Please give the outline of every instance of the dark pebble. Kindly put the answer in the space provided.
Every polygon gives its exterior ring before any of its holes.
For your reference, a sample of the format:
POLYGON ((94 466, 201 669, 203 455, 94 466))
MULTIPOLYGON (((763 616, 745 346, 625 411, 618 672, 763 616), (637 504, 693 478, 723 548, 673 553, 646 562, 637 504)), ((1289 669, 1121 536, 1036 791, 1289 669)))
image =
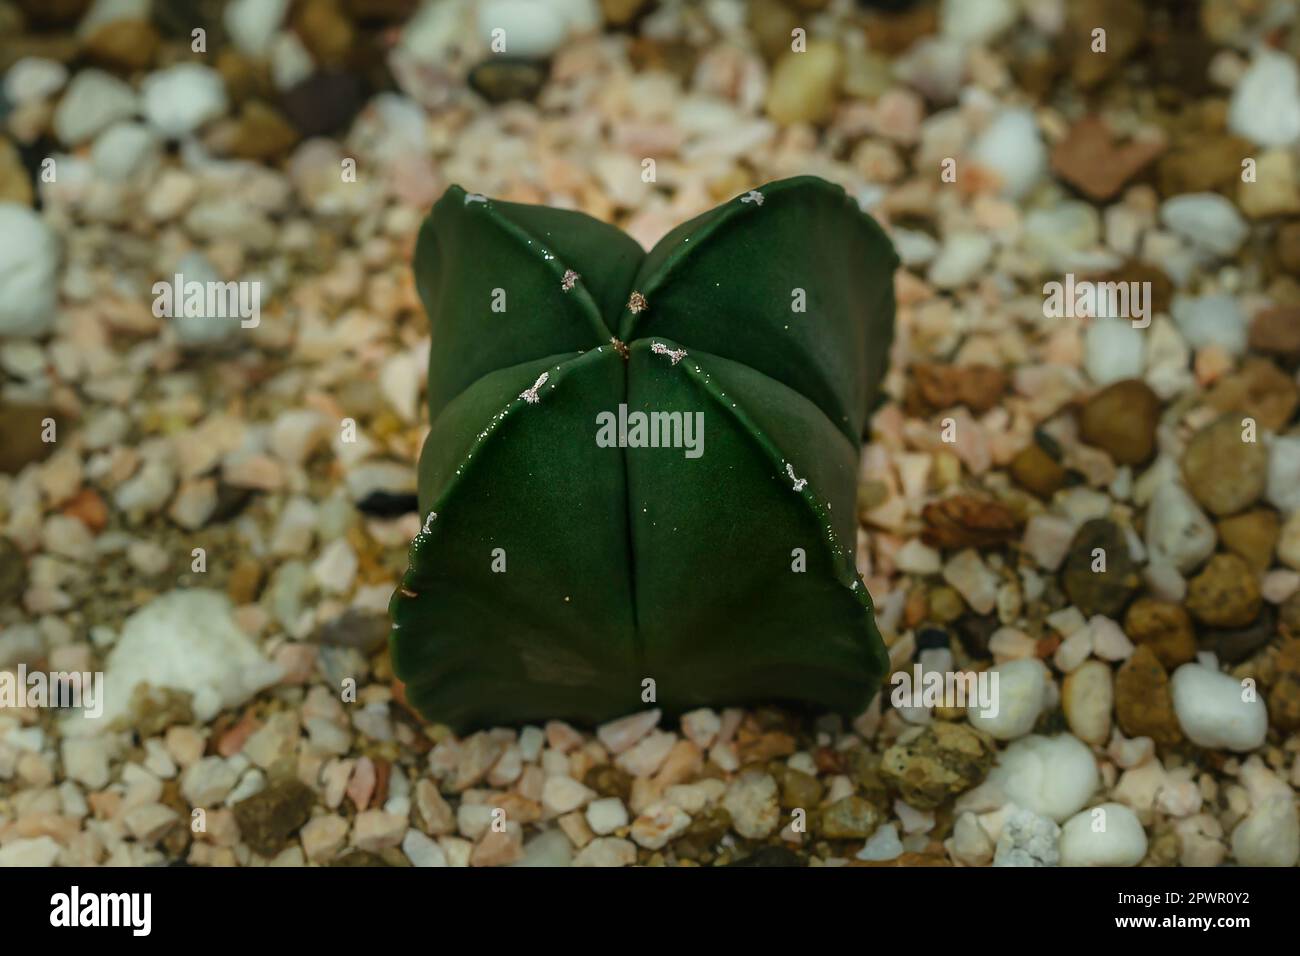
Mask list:
POLYGON ((951 645, 948 633, 944 629, 933 627, 923 627, 916 636, 915 645, 917 653, 930 649, 947 648, 951 645))
POLYGON ((1200 649, 1213 651, 1222 662, 1234 665, 1245 660, 1269 643, 1276 634, 1276 612, 1271 605, 1265 604, 1261 613, 1255 622, 1246 627, 1238 629, 1209 629, 1202 631, 1198 638, 1200 649))
POLYGON ((372 492, 356 504, 358 510, 371 516, 391 518, 418 511, 418 499, 416 494, 381 491, 372 492))
POLYGON ((471 70, 468 76, 468 82, 471 88, 489 102, 495 104, 513 100, 533 101, 546 81, 548 71, 546 64, 530 60, 494 57, 480 63, 471 70))
POLYGON ((359 79, 350 73, 321 71, 314 74, 283 93, 280 99, 280 107, 287 118, 305 137, 320 136, 345 130, 363 105, 363 93, 359 79))
POLYGON ((387 615, 348 608, 344 613, 320 626, 313 638, 318 642, 325 645, 357 649, 367 656, 374 653, 386 642, 392 625, 387 615))
POLYGON ((806 865, 804 860, 791 850, 781 846, 763 846, 749 856, 727 865, 731 867, 802 867, 806 865))

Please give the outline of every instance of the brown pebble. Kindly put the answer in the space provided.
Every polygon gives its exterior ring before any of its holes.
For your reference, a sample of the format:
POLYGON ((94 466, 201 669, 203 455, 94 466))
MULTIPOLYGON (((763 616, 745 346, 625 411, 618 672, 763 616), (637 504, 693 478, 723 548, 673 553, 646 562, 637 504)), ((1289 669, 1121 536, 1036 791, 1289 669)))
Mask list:
POLYGON ((1292 638, 1284 642, 1277 657, 1275 673, 1268 694, 1267 703, 1270 722, 1280 730, 1288 732, 1300 729, 1300 638, 1292 638))
POLYGON ((1121 729, 1128 737, 1149 736, 1159 745, 1176 745, 1183 737, 1174 711, 1167 673, 1149 646, 1140 643, 1133 654, 1117 671, 1115 685, 1115 703, 1117 719, 1121 729))
POLYGON ((1267 479, 1268 453, 1261 442, 1244 440, 1244 426, 1235 416, 1227 416, 1202 429, 1188 443, 1183 457, 1182 468, 1188 489, 1200 504, 1217 517, 1233 514, 1253 505, 1264 493, 1267 479))
POLYGON ((988 497, 970 494, 959 494, 927 504, 923 509, 921 517, 924 525, 921 535, 923 542, 931 547, 946 549, 959 549, 968 547, 989 548, 1015 539, 1019 536, 1020 521, 1014 512, 1006 506, 988 497))
POLYGON ((1194 659, 1197 648, 1191 618, 1182 606, 1149 597, 1141 597, 1132 604, 1124 618, 1124 633, 1136 644, 1149 647, 1163 666, 1171 670, 1194 659))
POLYGON ((1217 525, 1219 538, 1225 549, 1243 558, 1250 567, 1259 573, 1265 571, 1271 566, 1279 531, 1280 520, 1277 512, 1270 509, 1261 508, 1223 519, 1217 525))
POLYGON ((137 19, 117 19, 103 24, 92 32, 85 42, 84 51, 88 59, 97 64, 122 73, 130 73, 148 68, 153 61, 159 47, 160 39, 158 32, 148 21, 137 19))
POLYGON ((1249 342, 1251 349, 1278 357, 1288 363, 1300 360, 1300 305, 1287 305, 1264 310, 1257 315, 1250 328, 1249 342))
POLYGON ((1239 628, 1250 624, 1259 614, 1262 600, 1256 574, 1242 558, 1234 554, 1215 554, 1203 569, 1189 581, 1186 602, 1187 609, 1192 616, 1207 626, 1219 628, 1239 628))
POLYGON ((1140 465, 1150 460, 1155 450, 1155 434, 1160 412, 1160 400, 1153 390, 1141 380, 1131 379, 1114 383, 1092 396, 1085 404, 1080 414, 1080 435, 1084 442, 1106 451, 1118 465, 1140 465))
POLYGON ((1067 478, 1067 470, 1036 442, 1031 442, 1011 459, 1008 467, 1013 479, 1025 489, 1043 499, 1050 499, 1055 492, 1064 486, 1067 478))
POLYGON ((912 366, 912 383, 914 387, 909 395, 909 405, 931 413, 963 404, 976 414, 987 411, 997 404, 1007 387, 1007 375, 1001 370, 988 365, 977 364, 960 366, 929 363, 919 363, 912 366))
POLYGON ((1051 166, 1060 178, 1094 201, 1104 201, 1114 198, 1129 181, 1163 152, 1165 144, 1161 139, 1119 141, 1102 118, 1096 115, 1088 115, 1077 121, 1051 152, 1051 166))
POLYGON ((1253 417, 1261 429, 1274 431, 1283 428, 1290 420, 1300 402, 1300 393, 1294 380, 1280 370, 1271 360, 1258 356, 1250 356, 1245 359, 1239 371, 1221 379, 1205 397, 1206 404, 1218 411, 1253 417))

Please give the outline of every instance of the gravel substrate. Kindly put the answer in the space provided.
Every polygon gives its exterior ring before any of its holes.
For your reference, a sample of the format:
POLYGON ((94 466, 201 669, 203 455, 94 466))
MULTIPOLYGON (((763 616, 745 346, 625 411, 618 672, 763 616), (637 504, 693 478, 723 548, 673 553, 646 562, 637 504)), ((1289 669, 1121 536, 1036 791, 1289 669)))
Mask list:
POLYGON ((247 0, 199 2, 0 0, 0 865, 1157 865, 1295 865, 1300 857, 1300 387, 1300 16, 1291 0, 943 0, 939 2, 595 0, 247 0), (677 224, 765 182, 802 173, 838 182, 888 229, 902 259, 892 365, 860 471, 858 562, 898 675, 936 673, 994 690, 997 708, 885 692, 856 720, 773 708, 700 710, 670 719, 651 709, 594 729, 557 722, 456 736, 410 710, 389 661, 387 607, 421 522, 413 503, 430 335, 410 269, 416 229, 450 183, 496 198, 575 208, 619 225, 647 248, 677 224), (102 717, 48 706, 29 678, 54 672, 102 674, 102 717), (174 276, 243 290, 247 312, 221 319, 185 314, 174 276), (1094 310, 1085 297, 1105 288, 1130 295, 1094 310))

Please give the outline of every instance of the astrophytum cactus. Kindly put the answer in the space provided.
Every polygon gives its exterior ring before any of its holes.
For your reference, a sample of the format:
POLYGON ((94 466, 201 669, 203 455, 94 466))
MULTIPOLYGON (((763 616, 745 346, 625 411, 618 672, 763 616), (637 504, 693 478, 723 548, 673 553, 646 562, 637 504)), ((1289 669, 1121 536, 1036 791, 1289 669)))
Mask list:
POLYGON ((429 718, 459 729, 556 717, 589 724, 656 705, 673 714, 700 706, 762 701, 797 701, 848 714, 870 702, 888 665, 870 599, 855 569, 855 505, 860 444, 885 369, 892 336, 894 251, 883 231, 840 188, 815 177, 799 177, 766 184, 675 228, 648 253, 619 229, 573 211, 496 201, 452 186, 436 205, 420 232, 413 266, 432 329, 428 390, 431 428, 418 465, 422 529, 410 547, 409 568, 391 602, 393 664, 411 702, 429 718))

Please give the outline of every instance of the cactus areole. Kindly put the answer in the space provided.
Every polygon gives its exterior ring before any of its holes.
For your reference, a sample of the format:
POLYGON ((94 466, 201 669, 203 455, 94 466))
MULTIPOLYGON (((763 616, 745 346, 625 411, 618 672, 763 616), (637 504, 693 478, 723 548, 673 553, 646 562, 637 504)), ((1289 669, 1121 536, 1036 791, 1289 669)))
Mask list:
POLYGON ((884 374, 893 333, 895 252, 883 231, 842 189, 813 176, 768 183, 675 228, 648 253, 618 229, 577 212, 497 201, 451 186, 421 228, 414 261, 418 290, 432 322, 428 394, 431 427, 418 464, 422 526, 410 548, 409 567, 391 603, 393 664, 411 703, 428 717, 459 730, 557 717, 590 724, 656 705, 673 714, 705 706, 791 700, 846 714, 858 713, 876 693, 888 666, 869 596, 855 569, 856 493, 860 446, 884 374))

